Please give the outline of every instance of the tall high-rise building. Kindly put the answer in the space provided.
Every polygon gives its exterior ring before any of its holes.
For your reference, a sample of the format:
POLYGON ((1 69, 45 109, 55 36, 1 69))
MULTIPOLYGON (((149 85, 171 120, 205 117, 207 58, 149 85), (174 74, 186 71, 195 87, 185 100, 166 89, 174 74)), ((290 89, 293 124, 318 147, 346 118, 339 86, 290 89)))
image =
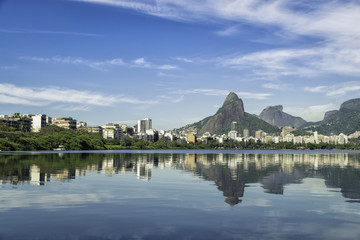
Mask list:
POLYGON ((248 138, 250 135, 249 134, 249 130, 248 129, 244 129, 243 132, 243 136, 244 138, 248 138))
POLYGON ((234 120, 231 124, 231 131, 237 131, 238 129, 238 123, 235 121, 234 120))
POLYGON ((138 120, 138 124, 137 127, 138 133, 144 132, 142 133, 146 132, 146 130, 152 129, 152 120, 148 118, 144 118, 146 119, 138 120))

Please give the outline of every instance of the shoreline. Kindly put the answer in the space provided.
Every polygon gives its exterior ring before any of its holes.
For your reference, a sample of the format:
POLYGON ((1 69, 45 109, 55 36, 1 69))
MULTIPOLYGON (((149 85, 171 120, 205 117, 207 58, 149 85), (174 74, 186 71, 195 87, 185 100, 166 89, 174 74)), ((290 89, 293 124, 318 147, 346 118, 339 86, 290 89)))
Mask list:
POLYGON ((56 151, 50 150, 28 151, 1 151, 0 155, 15 154, 53 154, 76 153, 165 153, 188 153, 213 154, 226 153, 224 154, 249 153, 259 154, 284 153, 308 154, 345 153, 360 153, 360 150, 338 149, 316 149, 312 150, 308 149, 307 150, 287 149, 121 149, 117 150, 70 150, 56 151))

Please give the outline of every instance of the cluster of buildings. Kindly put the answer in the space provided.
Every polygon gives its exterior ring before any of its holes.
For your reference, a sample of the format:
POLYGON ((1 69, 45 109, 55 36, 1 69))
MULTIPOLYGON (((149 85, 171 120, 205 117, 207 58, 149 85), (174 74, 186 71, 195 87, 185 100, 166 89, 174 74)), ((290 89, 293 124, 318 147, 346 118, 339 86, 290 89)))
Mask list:
POLYGON ((13 128, 17 131, 28 132, 39 132, 41 128, 51 125, 57 125, 57 126, 69 129, 76 129, 77 125, 76 120, 71 118, 72 117, 67 118, 61 117, 56 118, 52 118, 44 114, 22 114, 16 113, 11 115, 0 115, 0 122, 4 123, 8 126, 13 128))
POLYGON ((154 142, 159 140, 170 141, 176 140, 175 135, 171 132, 153 130, 152 123, 152 119, 148 118, 138 120, 138 123, 133 127, 123 124, 109 123, 102 126, 88 126, 86 122, 81 121, 79 122, 71 117, 59 117, 53 118, 44 114, 22 114, 17 113, 10 115, 0 115, 0 121, 13 128, 17 131, 28 132, 39 132, 41 128, 51 125, 55 125, 63 128, 75 130, 78 129, 84 130, 93 133, 101 134, 107 140, 115 139, 122 140, 126 135, 148 141, 154 142))
POLYGON ((255 132, 254 136, 250 136, 250 131, 244 128, 242 133, 238 132, 238 122, 231 122, 231 129, 228 134, 218 135, 212 135, 211 133, 207 132, 200 136, 196 136, 196 131, 194 130, 190 131, 187 135, 187 143, 203 142, 205 143, 209 140, 215 140, 220 143, 228 141, 237 142, 242 142, 246 143, 252 141, 252 142, 271 143, 276 143, 287 142, 297 144, 309 144, 307 143, 316 144, 324 143, 337 145, 340 144, 347 144, 349 138, 356 138, 360 137, 360 131, 357 131, 352 134, 348 136, 342 133, 337 135, 328 136, 309 131, 307 135, 301 136, 295 136, 292 132, 296 130, 296 129, 290 126, 283 127, 280 135, 278 136, 268 135, 267 133, 260 129, 255 132))
POLYGON ((191 143, 202 142, 206 144, 209 140, 215 140, 220 143, 227 141, 242 142, 248 142, 250 141, 266 143, 271 143, 290 142, 296 144, 306 144, 310 143, 315 144, 323 143, 336 144, 347 144, 349 138, 356 138, 360 137, 360 130, 348 136, 343 134, 328 136, 322 135, 317 132, 309 132, 309 134, 304 136, 295 136, 292 132, 297 129, 290 127, 283 127, 280 136, 269 135, 262 130, 255 131, 254 136, 250 136, 250 130, 244 129, 242 133, 237 132, 239 128, 237 122, 231 122, 231 129, 227 134, 219 135, 215 135, 208 132, 198 137, 195 129, 191 130, 178 132, 174 131, 155 130, 152 126, 152 120, 149 118, 138 120, 137 124, 133 127, 123 124, 108 123, 103 126, 88 126, 86 122, 78 122, 74 119, 70 117, 60 117, 52 118, 44 114, 22 114, 16 113, 11 115, 0 115, 0 122, 4 123, 18 131, 31 132, 39 132, 41 128, 51 125, 56 125, 63 128, 70 129, 81 129, 93 133, 102 135, 104 139, 110 140, 115 139, 121 140, 126 136, 137 138, 146 141, 155 142, 161 140, 167 142, 174 141, 191 143))
POLYGON ((232 122, 231 126, 231 130, 226 137, 230 140, 235 141, 241 141, 246 142, 252 140, 256 142, 269 143, 273 143, 288 142, 296 144, 309 144, 307 143, 316 144, 324 143, 331 144, 347 144, 349 138, 356 138, 360 136, 360 132, 356 132, 348 136, 342 133, 338 135, 326 136, 318 133, 317 131, 313 132, 309 131, 307 135, 301 136, 295 136, 292 132, 296 130, 296 129, 290 126, 283 127, 280 136, 275 136, 267 135, 267 133, 262 130, 255 131, 255 137, 249 136, 249 130, 244 128, 242 136, 237 130, 235 130, 239 128, 237 126, 237 122, 232 122))

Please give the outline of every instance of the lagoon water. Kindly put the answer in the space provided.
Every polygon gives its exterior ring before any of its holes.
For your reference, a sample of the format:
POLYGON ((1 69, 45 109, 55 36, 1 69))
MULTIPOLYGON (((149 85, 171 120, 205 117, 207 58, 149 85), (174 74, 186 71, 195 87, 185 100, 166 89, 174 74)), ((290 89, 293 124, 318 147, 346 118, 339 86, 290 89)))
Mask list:
POLYGON ((143 239, 360 239, 360 152, 306 151, 184 151, 121 151, 55 152, 0 152, 0 239, 143 239))

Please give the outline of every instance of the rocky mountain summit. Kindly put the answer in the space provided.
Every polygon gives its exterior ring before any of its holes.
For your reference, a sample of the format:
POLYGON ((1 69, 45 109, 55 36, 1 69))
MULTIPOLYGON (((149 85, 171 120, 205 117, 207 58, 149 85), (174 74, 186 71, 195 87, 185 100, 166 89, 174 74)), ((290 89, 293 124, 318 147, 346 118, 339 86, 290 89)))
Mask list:
POLYGON ((340 110, 345 109, 356 111, 360 111, 360 98, 355 98, 357 99, 352 99, 345 102, 341 104, 340 109, 340 110))
POLYGON ((262 129, 268 133, 277 133, 280 131, 279 128, 273 126, 253 115, 245 112, 244 107, 243 101, 238 97, 236 93, 230 92, 226 98, 221 108, 212 116, 207 117, 198 122, 188 125, 176 130, 183 131, 192 131, 197 132, 197 135, 200 136, 207 132, 219 134, 227 134, 230 130, 231 123, 235 120, 238 124, 238 130, 241 134, 244 129, 248 129, 253 136, 256 130, 262 129))
POLYGON ((302 125, 306 124, 306 121, 300 117, 296 117, 284 112, 283 111, 283 107, 282 105, 279 105, 275 106, 269 106, 267 107, 260 113, 259 118, 274 126, 281 127, 287 126, 291 126, 297 128, 301 127, 302 125))
POLYGON ((201 135, 206 132, 215 132, 220 129, 224 128, 226 126, 230 125, 232 121, 237 121, 245 117, 244 107, 243 102, 234 92, 231 92, 226 98, 222 106, 204 125, 199 131, 198 134, 201 135))

